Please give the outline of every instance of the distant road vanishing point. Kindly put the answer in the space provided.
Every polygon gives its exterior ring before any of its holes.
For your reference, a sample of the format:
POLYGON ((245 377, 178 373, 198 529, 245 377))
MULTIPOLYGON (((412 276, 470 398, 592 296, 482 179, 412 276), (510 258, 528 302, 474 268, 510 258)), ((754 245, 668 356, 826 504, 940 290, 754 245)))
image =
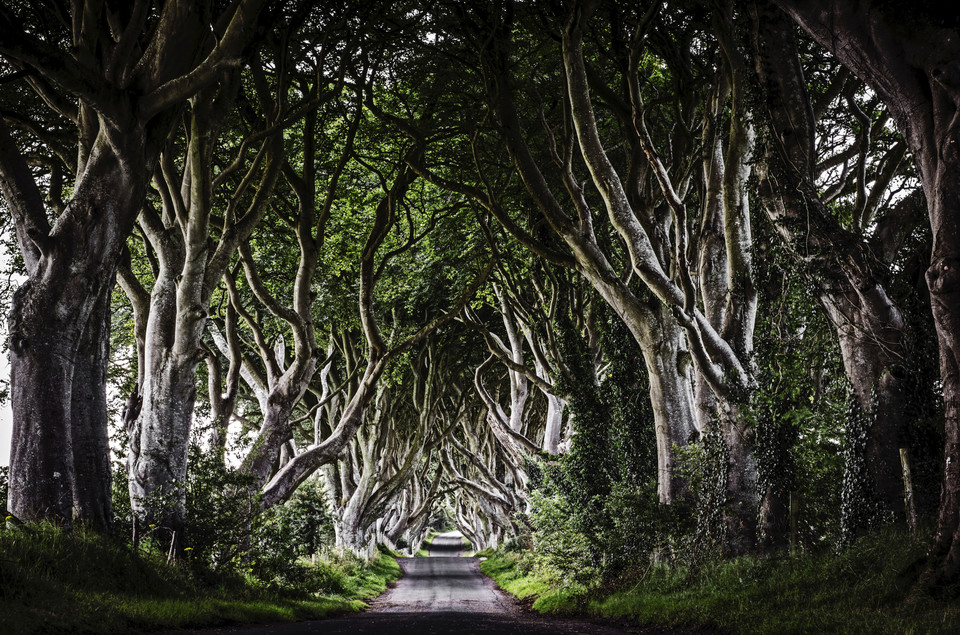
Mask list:
POLYGON ((624 629, 565 619, 544 617, 523 611, 514 599, 498 589, 492 581, 481 573, 478 559, 458 557, 464 545, 460 532, 455 531, 437 535, 430 546, 429 557, 398 559, 405 574, 394 587, 372 602, 368 611, 344 617, 304 622, 253 626, 227 629, 209 629, 189 632, 210 635, 249 633, 276 635, 320 634, 327 635, 352 634, 415 635, 492 633, 517 634, 571 634, 604 635, 629 632, 642 633, 642 629, 624 629))

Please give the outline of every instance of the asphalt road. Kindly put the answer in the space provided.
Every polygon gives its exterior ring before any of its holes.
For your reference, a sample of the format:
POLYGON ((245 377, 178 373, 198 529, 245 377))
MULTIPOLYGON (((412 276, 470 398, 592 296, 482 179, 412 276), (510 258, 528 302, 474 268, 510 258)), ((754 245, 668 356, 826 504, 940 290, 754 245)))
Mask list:
POLYGON ((458 531, 436 536, 429 550, 430 557, 399 559, 404 575, 396 585, 371 603, 371 607, 365 612, 344 617, 305 622, 267 625, 228 629, 208 629, 196 632, 206 635, 249 634, 257 633, 279 635, 321 634, 325 635, 346 634, 420 635, 447 634, 466 635, 475 633, 558 634, 578 634, 601 635, 630 632, 639 633, 660 633, 673 631, 616 628, 611 626, 578 621, 545 617, 525 611, 512 597, 498 590, 492 581, 481 573, 478 559, 459 557, 463 544, 458 531))

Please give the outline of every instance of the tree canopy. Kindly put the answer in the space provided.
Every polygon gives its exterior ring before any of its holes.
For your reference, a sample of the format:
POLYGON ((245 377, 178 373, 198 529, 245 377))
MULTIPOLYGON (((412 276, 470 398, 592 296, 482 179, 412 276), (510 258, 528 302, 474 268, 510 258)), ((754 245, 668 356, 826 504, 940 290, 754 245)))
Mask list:
MULTIPOLYGON (((554 568, 614 571, 638 559, 842 544, 868 528, 937 514, 936 548, 920 581, 925 585, 954 582, 960 574, 960 447, 956 222, 957 23, 924 5, 908 15, 897 2, 554 2, 138 2, 16 2, 0 13, 0 187, 15 271, 25 279, 6 299, 14 427, 8 510, 22 519, 87 524, 109 533, 128 521, 135 541, 161 527, 174 555, 204 540, 196 497, 227 497, 244 524, 285 504, 301 486, 321 487, 338 546, 370 554, 377 544, 416 545, 439 517, 459 527, 477 549, 514 539, 532 539, 554 568), (199 473, 225 478, 217 489, 200 489, 199 473)), ((228 552, 205 545, 213 561, 228 552)))

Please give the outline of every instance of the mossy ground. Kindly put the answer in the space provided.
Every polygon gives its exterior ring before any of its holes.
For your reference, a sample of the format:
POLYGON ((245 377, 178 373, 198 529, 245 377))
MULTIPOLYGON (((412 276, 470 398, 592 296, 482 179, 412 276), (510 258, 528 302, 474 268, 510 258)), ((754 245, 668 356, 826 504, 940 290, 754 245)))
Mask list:
POLYGON ((956 633, 960 627, 960 603, 955 590, 947 590, 941 598, 913 593, 918 563, 922 561, 927 540, 916 540, 903 531, 889 530, 865 537, 841 552, 742 558, 693 567, 647 566, 625 574, 597 588, 569 587, 540 577, 525 561, 523 554, 497 552, 480 566, 505 590, 532 603, 534 610, 547 613, 601 617, 662 626, 706 626, 733 633, 888 633, 892 634, 956 633))
POLYGON ((380 554, 367 564, 346 557, 339 561, 322 561, 313 566, 325 569, 312 579, 330 580, 330 593, 273 585, 239 574, 217 574, 185 564, 168 566, 158 554, 141 554, 105 538, 78 530, 69 533, 54 527, 8 527, 0 530, 0 633, 109 633, 258 622, 305 620, 362 610, 366 605, 360 600, 375 597, 401 575, 399 566, 390 554, 380 554))

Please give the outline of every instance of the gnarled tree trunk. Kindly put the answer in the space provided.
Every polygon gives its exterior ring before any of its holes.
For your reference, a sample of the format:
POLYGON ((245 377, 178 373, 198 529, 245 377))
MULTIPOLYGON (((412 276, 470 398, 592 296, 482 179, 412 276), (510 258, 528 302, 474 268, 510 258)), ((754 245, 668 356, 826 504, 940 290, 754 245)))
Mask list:
POLYGON ((10 479, 10 511, 25 520, 44 518, 66 523, 72 522, 75 491, 84 498, 77 501, 79 513, 103 528, 104 498, 109 499, 109 480, 96 476, 102 467, 105 440, 106 422, 94 421, 101 402, 105 404, 104 338, 108 332, 101 324, 90 324, 90 316, 104 318, 109 305, 117 259, 144 195, 146 166, 144 131, 136 126, 123 130, 101 121, 101 129, 67 209, 47 235, 42 227, 33 227, 31 238, 40 254, 28 280, 16 293, 9 317, 13 419, 14 423, 10 479), (90 386, 74 385, 80 350, 96 356, 79 362, 82 378, 104 381, 90 386), (78 406, 89 408, 77 413, 78 444, 75 449, 73 436, 75 388, 78 406), (76 484, 76 452, 81 460, 88 483, 76 484), (93 487, 106 485, 106 491, 94 492, 93 487), (83 391, 89 391, 90 400, 82 398, 83 391))
POLYGON ((933 240, 931 263, 926 275, 938 338, 945 410, 945 456, 943 489, 934 551, 923 583, 954 583, 960 576, 960 224, 956 223, 960 208, 960 110, 960 22, 953 8, 934 9, 932 5, 905 6, 876 1, 817 0, 813 1, 775 0, 790 16, 883 98, 904 135, 917 164, 926 197, 933 240))
POLYGON ((906 427, 906 408, 909 395, 905 394, 903 368, 909 361, 904 321, 900 311, 873 270, 883 263, 856 236, 839 225, 815 191, 815 122, 790 23, 786 16, 769 5, 758 4, 754 19, 757 72, 764 86, 771 138, 776 140, 759 163, 758 171, 761 194, 767 213, 797 260, 816 272, 819 300, 836 331, 846 374, 852 385, 855 399, 872 423, 866 433, 865 463, 867 480, 862 495, 875 498, 880 513, 893 512, 902 517, 904 512, 899 453, 906 427))

